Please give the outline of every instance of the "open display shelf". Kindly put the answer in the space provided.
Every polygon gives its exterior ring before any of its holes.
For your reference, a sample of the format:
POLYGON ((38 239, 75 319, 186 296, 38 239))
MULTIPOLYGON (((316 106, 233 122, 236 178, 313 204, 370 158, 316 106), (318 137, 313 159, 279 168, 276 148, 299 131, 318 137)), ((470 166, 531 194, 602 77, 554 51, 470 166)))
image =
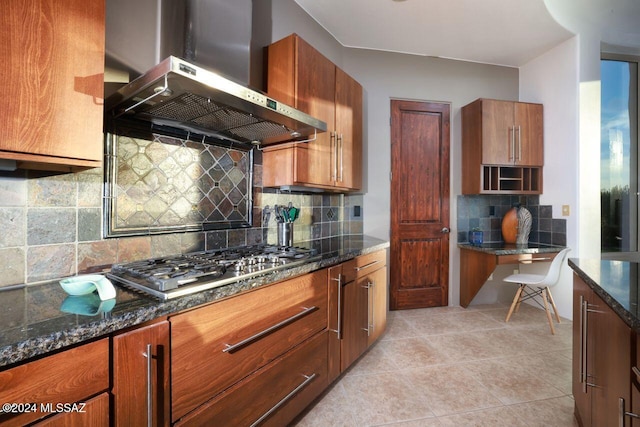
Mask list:
POLYGON ((542 194, 542 167, 536 167, 500 166, 482 165, 482 193, 490 193, 497 192, 501 193, 534 194, 542 194))

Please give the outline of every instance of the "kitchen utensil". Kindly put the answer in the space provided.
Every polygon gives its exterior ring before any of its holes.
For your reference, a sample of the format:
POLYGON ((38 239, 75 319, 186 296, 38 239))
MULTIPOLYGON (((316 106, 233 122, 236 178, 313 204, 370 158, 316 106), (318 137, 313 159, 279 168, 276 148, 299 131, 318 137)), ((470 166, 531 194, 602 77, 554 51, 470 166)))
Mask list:
POLYGON ((293 222, 283 222, 278 224, 277 234, 278 246, 293 246, 293 222))

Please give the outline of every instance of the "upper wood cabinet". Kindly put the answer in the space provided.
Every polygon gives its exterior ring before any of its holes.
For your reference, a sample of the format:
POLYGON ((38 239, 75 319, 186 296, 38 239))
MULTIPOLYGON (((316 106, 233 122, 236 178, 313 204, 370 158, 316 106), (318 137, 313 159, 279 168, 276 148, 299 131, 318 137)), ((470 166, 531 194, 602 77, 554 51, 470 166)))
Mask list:
POLYGON ((26 2, 22 0, 5 0, 0 18, 0 54, 5 61, 0 70, 0 95, 4 101, 3 110, 3 124, 0 128, 0 159, 16 160, 18 167, 65 171, 77 168, 100 167, 103 154, 102 131, 103 109, 105 15, 105 1, 65 0, 59 1, 35 0, 26 2))
POLYGON ((463 194, 499 193, 516 194, 542 194, 543 140, 543 106, 538 104, 486 99, 478 99, 462 108, 462 162, 463 166, 462 185, 463 194))
POLYGON ((363 93, 361 85, 298 36, 293 34, 268 46, 268 67, 267 90, 269 95, 327 123, 327 132, 318 134, 316 141, 264 149, 263 155, 263 183, 264 187, 302 186, 324 189, 330 191, 358 191, 362 185, 362 103, 363 93))

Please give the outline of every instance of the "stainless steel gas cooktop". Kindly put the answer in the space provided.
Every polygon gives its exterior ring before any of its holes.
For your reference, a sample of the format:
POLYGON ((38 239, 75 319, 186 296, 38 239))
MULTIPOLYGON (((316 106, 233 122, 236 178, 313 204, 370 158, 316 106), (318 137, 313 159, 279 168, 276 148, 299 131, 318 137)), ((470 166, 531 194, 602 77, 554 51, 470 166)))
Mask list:
POLYGON ((163 257, 113 265, 111 271, 107 276, 114 281, 134 290, 150 294, 163 300, 179 297, 228 284, 274 271, 301 265, 321 258, 315 249, 269 245, 254 245, 224 249, 196 252, 170 257, 163 257))

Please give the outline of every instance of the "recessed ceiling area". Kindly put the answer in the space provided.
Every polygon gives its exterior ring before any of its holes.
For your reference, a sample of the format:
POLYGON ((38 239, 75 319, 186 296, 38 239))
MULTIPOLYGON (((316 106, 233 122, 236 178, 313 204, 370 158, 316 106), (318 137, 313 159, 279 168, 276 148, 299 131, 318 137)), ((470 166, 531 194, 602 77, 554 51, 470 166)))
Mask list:
POLYGON ((547 9, 544 0, 457 0, 453 1, 431 0, 294 0, 341 44, 347 47, 397 52, 418 55, 439 57, 513 67, 519 67, 575 35, 556 22, 547 9))

